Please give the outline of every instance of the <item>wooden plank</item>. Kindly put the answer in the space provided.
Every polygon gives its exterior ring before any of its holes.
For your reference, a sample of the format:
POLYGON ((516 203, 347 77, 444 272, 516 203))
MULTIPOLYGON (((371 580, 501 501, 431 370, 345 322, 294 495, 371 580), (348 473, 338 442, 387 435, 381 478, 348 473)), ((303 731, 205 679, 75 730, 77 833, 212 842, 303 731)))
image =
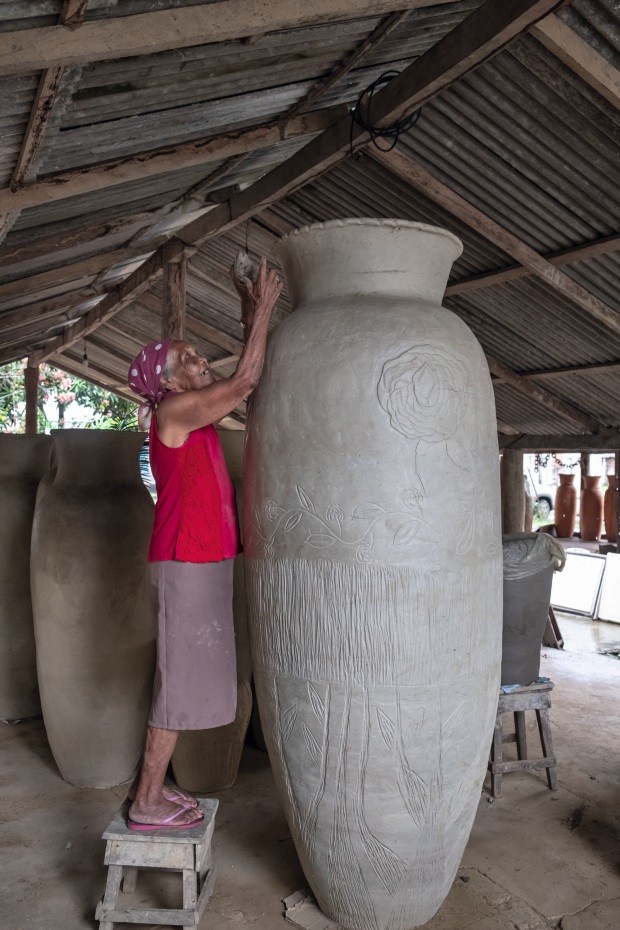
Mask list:
POLYGON ((521 393, 565 419, 569 419, 584 428, 595 433, 600 431, 602 425, 596 420, 571 404, 562 400, 554 394, 532 381, 525 379, 493 357, 486 355, 487 361, 491 374, 509 383, 521 393))
POLYGON ((0 329, 3 339, 13 330, 35 321, 44 322, 51 316, 67 314, 75 306, 92 296, 92 291, 82 290, 50 300, 18 308, 0 313, 0 329))
POLYGON ((607 326, 612 332, 620 334, 620 314, 607 305, 561 271, 525 243, 441 182, 411 158, 396 150, 381 152, 374 148, 368 151, 372 157, 466 223, 514 258, 554 289, 584 309, 595 319, 607 326))
MULTIPOLYGON (((148 288, 163 270, 162 253, 158 250, 128 277, 113 289, 96 308, 84 315, 63 335, 53 340, 42 349, 34 353, 34 360, 39 364, 57 352, 61 352, 92 331, 112 317, 130 303, 138 293, 148 288)), ((177 240, 169 240, 170 256, 174 247, 180 253, 185 250, 183 244, 177 240)))
POLYGON ((314 24, 381 15, 393 11, 395 1, 402 8, 413 9, 441 4, 446 0, 281 0, 277 3, 257 3, 253 0, 228 0, 225 16, 217 3, 155 11, 87 22, 76 33, 62 26, 49 26, 8 33, 0 33, 0 74, 17 74, 31 72, 61 64, 92 62, 151 54, 165 50, 226 41, 314 24))
POLYGON ((387 16, 379 24, 354 50, 327 75, 316 83, 305 96, 293 104, 280 120, 281 125, 285 126, 304 109, 308 109, 330 88, 339 81, 364 59, 405 20, 409 14, 409 10, 401 10, 387 16))
POLYGON ((523 453, 512 450, 504 450, 501 460, 501 494, 502 534, 510 534, 523 532, 525 515, 525 489, 523 471, 523 453))
POLYGON ((186 320, 186 280, 187 260, 183 255, 179 261, 168 261, 164 263, 163 276, 162 329, 162 339, 184 340, 186 320))
POLYGON ((48 122, 57 96, 64 70, 64 66, 60 65, 45 70, 41 76, 20 151, 11 181, 11 189, 15 190, 28 179, 32 163, 43 141, 48 122))
POLYGON ((613 451, 620 450, 620 430, 608 430, 595 434, 558 434, 538 435, 522 434, 516 437, 500 434, 498 438, 501 449, 510 449, 525 452, 580 452, 584 451, 593 452, 613 451))
POLYGON ((0 212, 6 213, 108 188, 112 186, 244 154, 276 144, 281 141, 323 131, 342 115, 346 108, 336 107, 297 117, 290 121, 284 131, 277 121, 271 121, 250 129, 233 131, 208 138, 166 147, 123 159, 117 159, 56 174, 52 177, 33 181, 15 190, 8 188, 0 189, 0 212))
POLYGON ((610 370, 614 370, 620 368, 620 360, 614 360, 612 361, 593 363, 550 369, 545 369, 523 372, 518 372, 520 376, 529 379, 540 379, 564 377, 580 374, 610 370))
POLYGON ((0 284, 0 299, 4 299, 30 292, 34 293, 64 281, 74 281, 80 278, 92 278, 101 271, 125 260, 127 256, 126 250, 120 249, 83 259, 77 262, 59 266, 54 269, 0 284))
POLYGON ((70 29, 74 29, 82 25, 84 20, 89 2, 89 0, 64 0, 61 10, 60 17, 60 22, 70 29))
MULTIPOLYGON (((396 118, 423 104, 488 58, 555 5, 555 0, 488 0, 409 66, 377 96, 376 118, 379 122, 396 118)), ((346 156, 350 143, 350 117, 347 111, 342 119, 325 131, 300 151, 243 191, 177 231, 176 238, 193 247, 237 225, 315 177, 346 156)), ((120 307, 114 304, 114 293, 105 300, 105 311, 99 320, 108 319, 131 298, 132 281, 141 289, 142 281, 138 268, 117 290, 120 307)), ((353 132, 354 142, 368 144, 369 134, 359 125, 353 132)), ((161 247, 148 261, 159 264, 159 274, 163 268, 161 247)), ((51 345, 51 353, 62 347, 55 340, 51 345)), ((94 329, 98 324, 96 314, 90 314, 94 329)), ((45 355, 38 352, 38 362, 45 355)))
MULTIPOLYGON (((445 296, 452 296, 518 279, 533 274, 532 270, 521 265, 515 265, 506 268, 475 274, 449 285, 446 289, 445 296)), ((611 253, 620 249, 620 234, 614 234, 594 241, 542 256, 550 263, 556 267, 611 253)))
POLYGON ((531 34, 554 55, 617 108, 620 106, 620 71, 555 15, 550 15, 532 27, 531 34))

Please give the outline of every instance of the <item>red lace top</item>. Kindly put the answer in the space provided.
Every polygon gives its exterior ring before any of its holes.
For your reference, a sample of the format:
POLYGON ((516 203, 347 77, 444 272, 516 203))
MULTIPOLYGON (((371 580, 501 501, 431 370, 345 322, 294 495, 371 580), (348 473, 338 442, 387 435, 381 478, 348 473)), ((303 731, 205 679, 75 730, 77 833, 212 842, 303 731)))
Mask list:
POLYGON ((196 563, 213 562, 235 557, 241 550, 238 527, 234 487, 230 478, 216 429, 211 425, 192 431, 181 448, 172 448, 164 445, 158 435, 156 417, 154 413, 150 428, 150 460, 158 496, 148 558, 149 562, 173 560, 196 563))

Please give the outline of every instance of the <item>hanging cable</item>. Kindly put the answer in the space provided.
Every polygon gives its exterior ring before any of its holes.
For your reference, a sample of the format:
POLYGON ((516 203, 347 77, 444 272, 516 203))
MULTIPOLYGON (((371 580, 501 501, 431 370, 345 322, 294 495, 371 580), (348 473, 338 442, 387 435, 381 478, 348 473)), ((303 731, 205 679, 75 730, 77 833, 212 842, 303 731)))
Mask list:
POLYGON ((370 136, 372 144, 379 150, 385 152, 391 151, 397 143, 400 135, 413 127, 419 118, 421 111, 421 107, 408 116, 387 126, 378 126, 374 124, 372 112, 374 95, 376 91, 388 84, 400 73, 395 70, 390 70, 383 73, 364 90, 360 94, 354 108, 351 112, 350 143, 350 156, 355 159, 359 159, 360 153, 354 152, 353 143, 353 135, 355 123, 363 128, 370 136), (389 140, 389 145, 385 147, 379 144, 380 139, 389 140))

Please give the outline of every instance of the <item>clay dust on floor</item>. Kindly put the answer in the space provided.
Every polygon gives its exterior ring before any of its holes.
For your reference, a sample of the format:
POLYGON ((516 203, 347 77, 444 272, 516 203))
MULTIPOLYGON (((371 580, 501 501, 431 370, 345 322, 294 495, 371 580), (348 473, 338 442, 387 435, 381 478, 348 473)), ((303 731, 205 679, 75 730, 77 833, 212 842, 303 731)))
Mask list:
MULTIPOLYGON (((559 766, 559 791, 550 792, 541 773, 505 775, 503 798, 490 803, 486 790, 482 793, 474 828, 451 893, 426 930, 612 930, 620 928, 619 823, 619 725, 620 661, 594 652, 571 651, 568 641, 566 651, 544 650, 541 673, 554 681, 552 724, 559 766)), ((0 930, 94 930, 94 909, 106 883, 101 834, 125 795, 125 789, 102 790, 74 789, 61 780, 51 756, 40 719, 11 727, 0 724, 1 757, 0 800, 2 811, 0 866, 0 930)), ((281 899, 306 885, 275 791, 267 757, 247 748, 236 787, 221 794, 214 843, 218 872, 215 894, 200 923, 201 930, 223 930, 248 927, 254 930, 286 930, 281 899)), ((156 906, 180 906, 180 879, 175 875, 142 876, 133 903, 149 900, 156 906)), ((538 746, 534 720, 527 729, 530 746, 538 746)))

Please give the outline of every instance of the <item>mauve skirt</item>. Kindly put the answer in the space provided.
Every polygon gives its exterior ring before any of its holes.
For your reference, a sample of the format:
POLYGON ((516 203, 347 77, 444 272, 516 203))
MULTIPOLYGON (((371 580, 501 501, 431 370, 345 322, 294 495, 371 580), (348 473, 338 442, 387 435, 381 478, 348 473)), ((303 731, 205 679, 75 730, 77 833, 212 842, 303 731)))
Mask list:
POLYGON ((236 713, 237 681, 233 613, 233 558, 222 561, 202 564, 173 561, 151 562, 148 567, 156 620, 157 658, 152 705, 149 726, 173 730, 198 730, 218 727, 233 722, 236 713))

